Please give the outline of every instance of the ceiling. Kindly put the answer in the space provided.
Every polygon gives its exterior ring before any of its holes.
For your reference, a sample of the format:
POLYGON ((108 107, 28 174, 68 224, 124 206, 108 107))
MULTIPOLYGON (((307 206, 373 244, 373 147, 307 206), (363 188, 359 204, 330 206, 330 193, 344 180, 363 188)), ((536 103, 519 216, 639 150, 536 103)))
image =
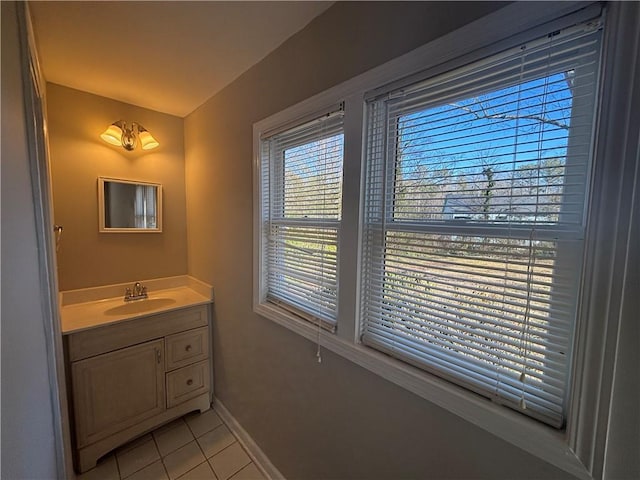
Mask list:
POLYGON ((333 2, 308 1, 288 2, 143 1, 139 2, 113 1, 92 2, 76 1, 64 2, 30 2, 37 45, 44 75, 47 81, 166 113, 184 117, 259 61, 330 6, 333 2))

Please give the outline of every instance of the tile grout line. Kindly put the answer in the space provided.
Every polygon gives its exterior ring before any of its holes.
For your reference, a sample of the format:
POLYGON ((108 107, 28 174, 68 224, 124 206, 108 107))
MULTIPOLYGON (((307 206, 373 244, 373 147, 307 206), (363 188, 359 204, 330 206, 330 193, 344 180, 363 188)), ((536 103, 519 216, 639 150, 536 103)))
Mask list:
POLYGON ((153 440, 156 446, 156 448, 160 457, 160 462, 167 476, 167 479, 171 480, 170 477, 169 473, 166 466, 164 462, 164 456, 161 454, 158 443, 155 437, 154 433, 157 429, 152 432, 151 433, 152 440, 153 440))
POLYGON ((232 444, 226 446, 220 450, 215 454, 211 457, 212 459, 215 455, 216 456, 232 446, 236 443, 238 443, 236 439, 235 441, 231 443, 232 444))
MULTIPOLYGON (((238 443, 249 459, 249 463, 241 467, 241 468, 226 479, 224 480, 232 480, 233 475, 234 476, 249 465, 253 463, 260 472, 262 476, 266 479, 263 471, 262 473, 262 468, 257 463, 252 455, 248 450, 235 432, 225 421, 218 413, 212 405, 212 410, 214 410, 223 423, 222 424, 227 427, 228 430, 232 435, 235 439, 234 443, 238 443)), ((219 453, 233 445, 233 443, 219 451, 219 453)))
MULTIPOLYGON (((148 443, 153 442, 156 448, 156 450, 161 460, 162 459, 154 437, 152 432, 149 432, 151 439, 150 441, 144 442, 132 449, 126 451, 125 454, 130 452, 148 443)), ((118 469, 120 478, 120 480, 124 480, 134 475, 155 462, 155 460, 150 463, 132 472, 126 477, 122 477, 122 475, 120 472, 120 468, 118 469)), ((132 442, 136 441, 138 439, 134 439, 132 442)), ((117 460, 117 454, 116 457, 117 460)))
POLYGON ((197 468, 203 464, 199 464, 194 467, 190 469, 186 472, 183 473, 183 474, 176 478, 176 480, 179 480, 189 473, 197 468))
POLYGON ((119 463, 116 452, 114 450, 113 452, 113 456, 116 464, 116 468, 118 473, 118 479, 121 480, 122 480, 122 475, 120 469, 119 463))
POLYGON ((113 452, 114 459, 116 460, 116 463, 118 475, 119 480, 123 480, 123 475, 122 477, 121 469, 119 463, 120 463, 117 452, 117 450, 116 448, 113 452))
POLYGON ((250 462, 244 465, 227 477, 227 479, 222 480, 229 480, 241 470, 250 464, 254 463, 251 456, 250 456, 237 437, 224 421, 219 417, 223 423, 219 426, 215 428, 218 428, 224 425, 234 438, 234 442, 218 451, 216 454, 212 455, 211 459, 212 458, 218 455, 231 447, 235 444, 238 444, 242 450, 247 456, 250 462))
POLYGON ((214 397, 213 405, 220 417, 230 430, 237 438, 239 443, 243 447, 262 476, 264 480, 286 480, 286 478, 271 461, 260 447, 218 398, 214 397))
MULTIPOLYGON (((184 473, 179 477, 175 480, 178 480, 186 475, 193 470, 194 470, 200 466, 205 462, 209 467, 213 473, 216 479, 218 478, 213 469, 209 463, 206 455, 199 443, 198 438, 186 420, 188 414, 182 417, 183 420, 193 437, 195 442, 199 449, 205 459, 204 462, 201 463, 184 473)), ((220 425, 202 434, 201 436, 214 430, 220 426, 220 425)), ((202 414, 202 412, 199 413, 202 414)))
MULTIPOLYGON (((201 437, 223 426, 230 432, 234 439, 234 442, 228 445, 217 452, 209 458, 206 455, 202 449, 197 439, 200 438, 193 435, 197 443, 205 458, 205 462, 208 463, 211 469, 218 480, 218 476, 213 468, 210 463, 209 460, 213 458, 232 446, 237 443, 249 459, 249 463, 245 464, 226 478, 221 480, 229 480, 241 470, 253 462, 251 457, 240 442, 237 437, 234 433, 224 421, 220 416, 213 406, 209 409, 221 420, 221 424, 208 431, 203 433, 201 437)), ((185 421, 187 424, 189 426, 188 422, 185 421)))
POLYGON ((246 464, 241 467, 236 471, 233 473, 226 479, 224 480, 232 480, 232 477, 239 473, 240 471, 252 463, 253 463, 250 456, 249 459, 249 463, 246 464))
MULTIPOLYGON (((189 426, 185 419, 185 422, 190 430, 194 438, 194 440, 199 449, 202 454, 204 459, 205 459, 203 463, 207 463, 207 464, 213 473, 217 480, 217 476, 208 462, 208 459, 198 440, 198 439, 189 426)), ((200 464, 193 468, 193 469, 189 470, 190 471, 196 468, 203 464, 200 464)), ((187 471, 184 475, 186 475, 187 471)))

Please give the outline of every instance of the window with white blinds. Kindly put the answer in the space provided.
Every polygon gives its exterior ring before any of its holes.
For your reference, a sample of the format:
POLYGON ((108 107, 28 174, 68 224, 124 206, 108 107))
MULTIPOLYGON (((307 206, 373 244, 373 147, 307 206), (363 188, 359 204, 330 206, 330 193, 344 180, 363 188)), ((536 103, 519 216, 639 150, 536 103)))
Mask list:
POLYGON ((335 329, 337 305, 337 262, 342 196, 343 146, 344 142, 342 110, 338 110, 300 125, 261 138, 263 254, 263 287, 267 301, 272 302, 330 330, 335 329))
POLYGON ((157 228, 156 203, 156 193, 157 187, 150 185, 135 185, 134 216, 134 220, 135 228, 157 228))
POLYGON ((581 269, 599 70, 601 27, 598 22, 577 26, 430 79, 367 100, 366 172, 361 282, 361 342, 556 427, 564 424, 581 269))

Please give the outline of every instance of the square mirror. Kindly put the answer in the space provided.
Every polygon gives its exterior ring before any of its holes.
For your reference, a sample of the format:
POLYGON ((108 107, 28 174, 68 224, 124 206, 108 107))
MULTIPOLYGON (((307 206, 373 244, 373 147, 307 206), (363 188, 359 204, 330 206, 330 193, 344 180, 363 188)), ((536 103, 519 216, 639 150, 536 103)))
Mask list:
POLYGON ((156 183, 99 177, 98 182, 99 212, 99 231, 106 233, 151 233, 162 232, 162 185, 156 183))

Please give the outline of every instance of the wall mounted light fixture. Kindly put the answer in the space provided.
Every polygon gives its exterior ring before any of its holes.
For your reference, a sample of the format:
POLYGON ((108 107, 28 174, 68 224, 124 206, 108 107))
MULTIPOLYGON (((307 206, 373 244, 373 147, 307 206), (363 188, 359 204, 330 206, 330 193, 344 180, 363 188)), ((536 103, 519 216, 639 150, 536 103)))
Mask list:
POLYGON ((105 141, 110 144, 117 146, 121 146, 130 152, 136 147, 138 138, 143 150, 149 150, 159 146, 159 142, 141 125, 134 122, 133 121, 129 127, 126 122, 119 120, 110 125, 100 136, 105 141))

